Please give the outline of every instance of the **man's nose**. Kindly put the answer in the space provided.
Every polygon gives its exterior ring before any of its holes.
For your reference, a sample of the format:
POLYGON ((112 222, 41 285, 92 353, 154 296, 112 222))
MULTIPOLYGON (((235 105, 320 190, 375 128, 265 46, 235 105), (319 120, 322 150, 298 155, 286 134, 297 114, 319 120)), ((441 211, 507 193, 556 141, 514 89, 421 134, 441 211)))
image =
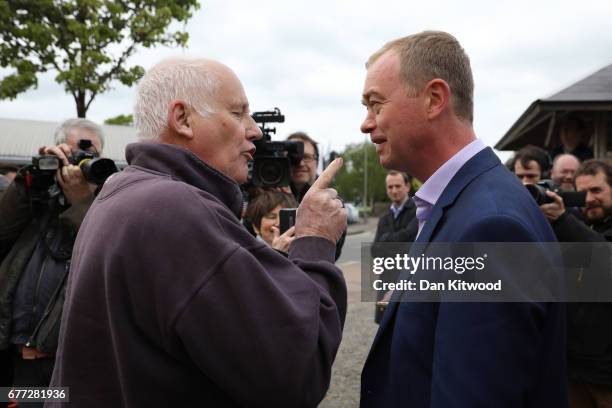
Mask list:
POLYGON ((250 121, 251 121, 250 125, 247 129, 247 139, 250 140, 257 140, 261 139, 263 135, 261 130, 255 121, 252 117, 250 117, 250 121))
POLYGON ((590 192, 587 192, 586 198, 585 199, 585 203, 587 204, 591 204, 595 202, 596 200, 595 196, 590 192))
POLYGON ((366 134, 370 133, 374 130, 375 126, 375 121, 373 115, 370 113, 368 113, 365 118, 360 127, 361 132, 366 134))

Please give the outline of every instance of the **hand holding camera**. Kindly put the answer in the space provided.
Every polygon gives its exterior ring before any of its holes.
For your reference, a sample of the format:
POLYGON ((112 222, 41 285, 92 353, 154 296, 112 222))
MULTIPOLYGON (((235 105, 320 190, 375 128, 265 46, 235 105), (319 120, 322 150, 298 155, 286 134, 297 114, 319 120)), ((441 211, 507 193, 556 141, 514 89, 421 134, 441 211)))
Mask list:
POLYGON ((118 171, 114 162, 110 159, 98 157, 98 152, 92 152, 92 142, 88 139, 82 139, 78 141, 78 148, 74 149, 68 143, 39 147, 39 155, 32 158, 32 165, 24 167, 24 173, 26 180, 26 185, 30 192, 30 199, 39 202, 43 202, 57 197, 61 189, 65 198, 73 204, 83 200, 90 196, 97 186, 101 186, 110 175, 118 171))
POLYGON ((337 191, 328 187, 343 164, 342 158, 337 158, 328 166, 310 188, 304 197, 298 208, 295 227, 295 232, 296 238, 304 236, 318 236, 329 240, 335 243, 339 240, 347 224, 347 212, 338 196, 337 191))
POLYGON ((95 189, 94 185, 88 183, 83 174, 79 166, 69 163, 72 156, 72 149, 65 143, 57 145, 44 146, 39 149, 39 155, 52 155, 57 156, 63 165, 58 168, 56 172, 56 178, 57 182, 61 188, 65 197, 69 203, 74 204, 86 200, 92 194, 95 189))
POLYGON ((546 195, 554 201, 540 205, 540 209, 547 219, 551 222, 555 221, 564 213, 566 209, 563 198, 554 192, 547 190, 546 195))

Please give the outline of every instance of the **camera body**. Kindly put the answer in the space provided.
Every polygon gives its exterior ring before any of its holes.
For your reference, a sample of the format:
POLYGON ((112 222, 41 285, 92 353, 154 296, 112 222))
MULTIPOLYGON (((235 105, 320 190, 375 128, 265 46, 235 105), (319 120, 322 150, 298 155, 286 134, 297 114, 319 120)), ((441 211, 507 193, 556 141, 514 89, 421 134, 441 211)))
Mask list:
POLYGON ((529 184, 525 186, 538 205, 552 203, 554 200, 546 194, 546 191, 551 191, 559 195, 563 200, 565 207, 585 207, 586 193, 584 192, 564 191, 560 190, 558 185, 550 179, 544 179, 535 184, 529 184))
POLYGON ((249 184, 259 187, 281 187, 290 185, 290 166, 299 164, 303 156, 303 143, 296 141, 271 141, 271 133, 276 133, 276 129, 266 127, 266 123, 280 123, 284 122, 284 116, 277 107, 271 111, 254 112, 252 116, 254 120, 258 123, 263 135, 261 139, 254 142, 256 149, 254 160, 250 165, 249 172, 249 184))
MULTIPOLYGON (((57 183, 56 176, 57 170, 63 166, 63 162, 56 155, 40 155, 32 157, 32 164, 26 167, 25 172, 26 185, 31 193, 31 197, 36 200, 48 199, 57 196, 61 191, 57 183)), ((72 155, 68 158, 70 164, 78 166, 81 170, 85 179, 89 182, 96 185, 101 186, 110 175, 118 171, 117 167, 112 159, 105 158, 101 158, 95 153, 85 150, 91 148, 91 140, 81 139, 78 143, 79 149, 74 151, 72 155)))

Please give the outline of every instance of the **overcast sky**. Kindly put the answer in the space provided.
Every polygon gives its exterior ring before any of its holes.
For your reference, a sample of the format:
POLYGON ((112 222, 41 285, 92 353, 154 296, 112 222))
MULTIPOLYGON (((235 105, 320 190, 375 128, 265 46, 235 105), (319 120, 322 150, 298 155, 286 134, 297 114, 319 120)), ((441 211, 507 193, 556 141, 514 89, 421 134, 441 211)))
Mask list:
MULTIPOLYGON (((365 140, 358 128, 366 111, 359 101, 365 75, 364 61, 388 40, 429 29, 448 31, 459 39, 470 57, 475 80, 475 131, 489 145, 494 145, 534 99, 546 97, 612 63, 612 1, 579 1, 444 1, 414 2, 409 1, 275 0, 211 0, 204 2, 186 27, 191 36, 186 50, 162 48, 142 49, 130 61, 148 68, 163 57, 180 54, 216 58, 230 66, 242 80, 253 111, 279 107, 286 116, 286 122, 278 126, 277 140, 296 130, 304 130, 321 143, 324 149, 342 150, 345 145, 365 140)), ((40 77, 38 89, 23 94, 13 101, 0 101, 0 117, 59 121, 75 115, 74 101, 53 81, 54 73, 40 77)), ((135 90, 117 84, 113 90, 97 98, 88 112, 88 118, 99 121, 121 114, 131 113, 135 90)), ((10 71, 0 69, 0 76, 10 71)))

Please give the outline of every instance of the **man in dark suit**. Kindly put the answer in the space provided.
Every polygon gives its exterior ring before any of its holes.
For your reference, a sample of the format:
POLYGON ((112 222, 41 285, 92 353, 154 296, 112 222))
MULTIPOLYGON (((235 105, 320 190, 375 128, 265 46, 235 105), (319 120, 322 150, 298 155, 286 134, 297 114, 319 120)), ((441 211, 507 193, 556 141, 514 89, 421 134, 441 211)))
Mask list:
MULTIPOLYGON (((400 242, 407 243, 413 242, 416 236, 418 227, 418 222, 416 218, 416 207, 414 203, 410 198, 411 184, 411 177, 405 173, 392 170, 388 172, 385 180, 387 195, 391 201, 391 205, 388 212, 379 218, 379 220, 372 248, 372 257, 385 256, 386 253, 393 252, 393 248, 387 247, 384 243, 396 243, 400 242)), ((382 275, 382 279, 386 282, 395 282, 399 274, 394 270, 392 271, 387 271, 382 275)), ((375 310, 375 323, 380 324, 384 309, 385 308, 377 303, 375 310)), ((382 301, 386 293, 383 291, 377 291, 377 301, 382 301)))
MULTIPOLYGON (((538 242, 556 241, 552 230, 523 186, 501 163, 490 148, 476 138, 473 129, 473 82, 469 59, 456 39, 447 33, 428 31, 390 42, 368 59, 363 97, 368 114, 360 129, 375 143, 381 164, 385 167, 408 172, 424 183, 415 196, 419 228, 416 243, 426 247, 429 242, 538 242)), ((361 407, 434 407, 438 408, 459 407, 567 407, 566 383, 564 307, 555 303, 431 303, 401 302, 403 293, 395 292, 385 313, 362 374, 361 407)))

